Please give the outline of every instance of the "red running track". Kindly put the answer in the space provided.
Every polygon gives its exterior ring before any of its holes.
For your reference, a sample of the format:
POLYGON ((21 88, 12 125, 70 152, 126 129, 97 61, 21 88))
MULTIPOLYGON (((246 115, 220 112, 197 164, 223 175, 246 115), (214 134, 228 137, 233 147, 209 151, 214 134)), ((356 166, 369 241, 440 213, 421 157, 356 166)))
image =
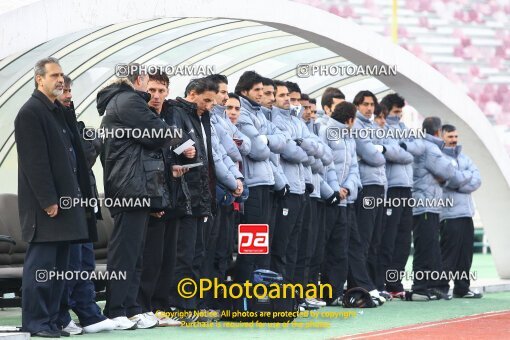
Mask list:
POLYGON ((469 339, 510 339, 510 311, 498 311, 479 314, 458 318, 417 324, 384 330, 345 336, 335 339, 395 339, 399 340, 410 339, 444 339, 448 340, 469 339))

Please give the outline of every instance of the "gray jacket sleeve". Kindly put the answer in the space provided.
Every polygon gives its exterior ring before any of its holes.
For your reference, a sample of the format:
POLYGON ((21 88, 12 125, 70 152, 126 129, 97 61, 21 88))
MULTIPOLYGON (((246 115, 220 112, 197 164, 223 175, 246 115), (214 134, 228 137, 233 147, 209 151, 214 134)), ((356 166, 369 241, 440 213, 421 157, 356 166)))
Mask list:
POLYGON ((481 177, 478 169, 469 157, 465 156, 464 156, 466 160, 467 164, 467 168, 463 171, 467 171, 472 174, 471 175, 471 180, 459 188, 458 191, 462 193, 471 193, 477 190, 481 185, 481 177))
POLYGON ((260 134, 251 121, 250 118, 245 115, 241 114, 238 121, 237 126, 240 131, 250 139, 251 143, 251 149, 247 157, 248 157, 256 161, 263 161, 268 159, 270 155, 270 151, 268 147, 262 140, 259 136, 260 134))
POLYGON ((286 145, 287 138, 285 134, 279 129, 270 121, 268 121, 265 117, 262 119, 266 119, 267 129, 267 133, 266 137, 268 138, 269 144, 269 148, 272 152, 280 154, 284 149, 286 145))
POLYGON ((241 161, 242 157, 237 146, 226 130, 219 124, 214 124, 215 127, 217 135, 221 144, 224 148, 228 156, 234 161, 241 161))
POLYGON ((413 155, 405 150, 394 140, 386 140, 383 145, 386 149, 384 155, 387 161, 394 163, 401 164, 408 164, 412 163, 414 159, 413 155))
POLYGON ((234 125, 229 122, 232 126, 233 133, 233 137, 238 139, 242 139, 243 143, 238 148, 241 155, 246 156, 250 153, 251 149, 251 140, 245 135, 234 125))
POLYGON ((318 142, 313 138, 307 126, 300 120, 299 121, 299 126, 302 132, 298 135, 301 135, 303 140, 300 146, 307 154, 309 156, 315 156, 317 153, 318 146, 318 142))
POLYGON ((446 181, 443 185, 453 188, 457 188, 463 185, 471 180, 471 176, 467 177, 464 173, 455 169, 451 162, 438 150, 437 151, 427 152, 425 162, 425 169, 426 169, 435 176, 440 178, 446 181))
POLYGON ((334 165, 335 164, 330 164, 327 168, 325 176, 326 176, 326 181, 333 191, 338 192, 340 189, 336 172, 334 165))
POLYGON ((279 162, 275 162, 273 157, 270 161, 270 163, 275 181, 274 188, 275 190, 279 190, 283 189, 284 186, 288 184, 288 181, 279 162))
POLYGON ((217 151, 217 147, 212 149, 213 154, 213 158, 215 165, 215 171, 216 177, 219 183, 220 183, 226 187, 230 190, 234 191, 237 187, 237 183, 236 179, 232 173, 228 170, 226 165, 224 164, 222 155, 217 151))
POLYGON ((365 139, 356 138, 355 140, 356 146, 356 150, 357 154, 363 162, 373 167, 378 167, 385 164, 385 158, 383 154, 377 150, 371 140, 365 139))

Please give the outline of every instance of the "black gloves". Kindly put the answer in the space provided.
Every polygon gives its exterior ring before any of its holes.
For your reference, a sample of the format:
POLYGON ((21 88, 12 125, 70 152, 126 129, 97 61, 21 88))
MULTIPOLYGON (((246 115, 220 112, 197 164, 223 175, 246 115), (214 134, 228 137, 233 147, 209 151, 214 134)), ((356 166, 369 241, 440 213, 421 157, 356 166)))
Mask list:
POLYGON ((338 192, 334 192, 327 200, 326 198, 326 203, 329 205, 337 205, 340 201, 340 196, 338 192))
POLYGON ((305 185, 305 189, 306 193, 310 194, 314 191, 314 187, 313 184, 309 183, 306 183, 305 185))
POLYGON ((399 144, 401 148, 402 148, 407 151, 407 146, 404 142, 400 142, 399 144))
POLYGON ((299 147, 302 143, 303 141, 303 139, 302 138, 299 138, 294 140, 299 147))
POLYGON ((276 195, 280 198, 281 198, 285 197, 288 192, 289 194, 290 187, 287 183, 282 189, 275 192, 276 195))

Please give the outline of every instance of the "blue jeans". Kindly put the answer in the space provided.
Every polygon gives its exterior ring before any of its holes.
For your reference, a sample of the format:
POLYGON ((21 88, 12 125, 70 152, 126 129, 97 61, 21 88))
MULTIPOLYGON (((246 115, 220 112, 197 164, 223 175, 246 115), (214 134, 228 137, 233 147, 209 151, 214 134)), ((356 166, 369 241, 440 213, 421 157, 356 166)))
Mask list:
MULTIPOLYGON (((59 316, 57 324, 62 327, 67 326, 71 320, 69 310, 72 309, 74 313, 78 316, 80 324, 83 327, 100 322, 107 318, 102 315, 100 308, 95 301, 95 286, 91 280, 74 280, 66 281, 64 295, 61 301, 59 316)), ((70 245, 70 253, 68 271, 83 271, 92 272, 95 268, 95 259, 92 243, 82 243, 80 244, 74 244, 70 245)))

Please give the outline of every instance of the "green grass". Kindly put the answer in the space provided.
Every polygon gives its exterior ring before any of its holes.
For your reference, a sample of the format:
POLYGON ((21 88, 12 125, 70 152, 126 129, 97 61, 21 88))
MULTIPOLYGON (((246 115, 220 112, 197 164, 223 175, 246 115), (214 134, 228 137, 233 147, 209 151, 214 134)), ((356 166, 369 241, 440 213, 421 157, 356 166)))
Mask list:
MULTIPOLYGON (((342 314, 335 318, 320 317, 301 317, 285 327, 281 325, 276 329, 267 324, 255 325, 243 325, 248 327, 240 328, 241 324, 236 324, 229 328, 227 323, 222 322, 214 324, 212 328, 158 328, 147 330, 121 331, 99 334, 85 335, 89 339, 119 339, 124 338, 153 339, 160 338, 193 339, 205 337, 211 340, 218 339, 268 339, 272 340, 285 339, 327 339, 339 336, 385 329, 413 324, 466 316, 491 311, 510 310, 510 292, 496 293, 487 294, 481 299, 474 300, 464 299, 454 299, 450 301, 413 302, 397 301, 388 302, 382 307, 371 309, 347 309, 336 307, 329 307, 323 308, 318 312, 353 312, 351 316, 346 318, 342 314)), ((477 271, 479 278, 498 278, 490 255, 476 254, 472 270, 477 271)), ((17 308, 0 311, 0 325, 21 325, 21 310, 17 308)))

